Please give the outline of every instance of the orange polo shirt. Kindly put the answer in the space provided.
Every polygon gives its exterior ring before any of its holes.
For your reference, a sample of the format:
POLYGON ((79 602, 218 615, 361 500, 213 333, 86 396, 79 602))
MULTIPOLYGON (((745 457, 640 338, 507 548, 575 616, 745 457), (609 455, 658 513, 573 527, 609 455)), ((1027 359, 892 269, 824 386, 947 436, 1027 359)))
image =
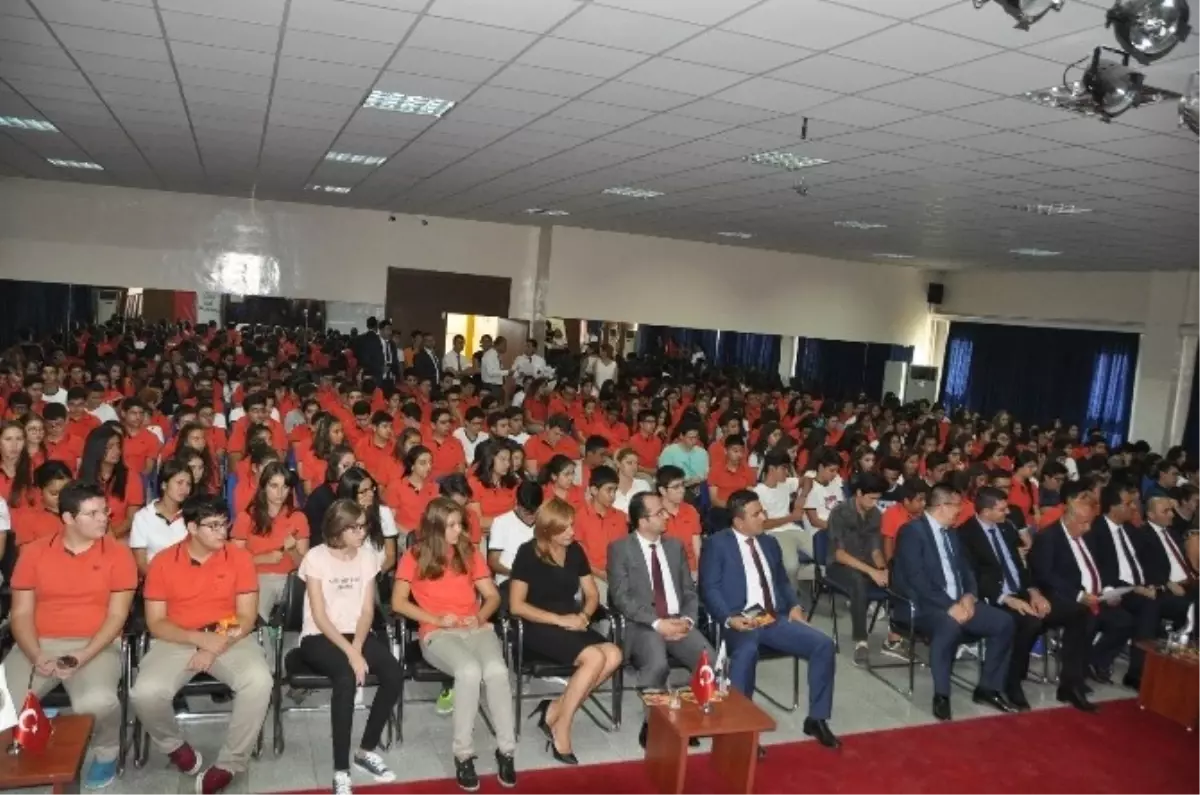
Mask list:
POLYGON ((1043 530, 1060 521, 1065 512, 1065 504, 1054 505, 1040 508, 1040 519, 1038 523, 1038 527, 1039 531, 1043 530))
MULTIPOLYGON (((426 611, 438 616, 445 615, 467 618, 477 615, 479 609, 478 594, 474 584, 478 580, 490 578, 491 574, 482 554, 476 550, 467 564, 467 572, 458 572, 447 563, 443 568, 441 576, 435 579, 424 579, 419 576, 416 549, 410 549, 402 555, 396 570, 396 578, 410 583, 410 590, 413 600, 426 611)), ((420 624, 418 632, 422 638, 440 628, 436 625, 420 624)))
POLYGON ((162 444, 154 433, 146 428, 140 428, 135 434, 124 439, 123 448, 123 460, 132 473, 140 474, 144 472, 147 460, 156 459, 162 444))
POLYGON ((577 507, 574 523, 576 538, 586 553, 589 565, 593 571, 606 571, 608 546, 613 541, 620 539, 628 534, 628 517, 622 512, 612 507, 601 516, 592 501, 587 501, 577 507))
POLYGON ((1037 499, 1037 490, 1032 481, 1018 482, 1014 480, 1007 495, 1007 502, 1012 506, 1019 508, 1028 521, 1032 519, 1033 509, 1037 499))
POLYGON ((546 403, 531 397, 527 397, 522 405, 525 416, 532 422, 539 425, 544 424, 548 416, 548 409, 546 403))
POLYGON ((539 468, 545 465, 555 455, 563 455, 574 461, 578 461, 582 457, 579 442, 566 434, 564 434, 555 446, 551 447, 545 438, 544 434, 539 434, 529 438, 526 442, 524 447, 527 460, 535 461, 539 468))
POLYGON ((35 593, 35 627, 39 638, 92 638, 104 623, 112 593, 135 590, 138 584, 137 569, 132 553, 127 546, 107 536, 96 541, 84 552, 75 554, 65 549, 61 533, 28 543, 22 548, 13 575, 11 586, 13 590, 29 590, 35 593))
POLYGON ((902 503, 897 502, 889 507, 882 513, 880 531, 882 536, 888 538, 897 538, 900 529, 915 518, 904 508, 902 503))
MULTIPOLYGON (((233 539, 246 542, 245 548, 253 557, 283 549, 284 541, 289 534, 297 540, 309 539, 310 531, 307 519, 302 511, 289 511, 285 508, 272 520, 270 530, 267 534, 260 535, 253 532, 253 521, 248 511, 239 513, 234 523, 231 535, 233 539)), ((288 574, 297 567, 291 556, 285 553, 284 557, 276 563, 255 563, 257 572, 265 574, 288 574)))
POLYGON ((648 469, 655 468, 663 449, 663 440, 654 433, 648 438, 639 432, 630 437, 627 445, 637 453, 639 460, 639 465, 648 469))
MULTIPOLYGON (((561 498, 577 510, 587 501, 585 488, 581 485, 572 485, 568 490, 565 498, 561 498)), ((543 489, 544 501, 548 501, 558 497, 552 484, 546 484, 543 489)))
POLYGON ((389 444, 382 448, 376 445, 372 434, 355 445, 354 450, 355 457, 371 475, 379 489, 385 489, 395 479, 401 477, 401 466, 392 455, 393 445, 389 444))
POLYGON ((485 486, 473 473, 468 479, 472 494, 472 499, 479 504, 481 513, 484 517, 491 518, 504 514, 513 509, 516 497, 514 488, 508 488, 501 486, 485 486))
POLYGON ((63 436, 56 443, 47 438, 45 442, 48 460, 59 461, 67 465, 73 474, 77 473, 84 446, 83 440, 76 436, 64 432, 63 436))
MULTIPOLYGON (((227 446, 228 452, 242 454, 246 453, 246 434, 250 421, 248 416, 241 416, 233 425, 230 431, 227 446)), ((287 452, 287 438, 282 424, 269 416, 265 424, 271 429, 271 445, 281 456, 285 456, 287 452)))
POLYGON ((59 515, 47 510, 40 506, 23 506, 11 510, 12 529, 15 535, 15 543, 20 547, 44 537, 51 536, 62 531, 63 523, 59 515))
POLYGON ((236 616, 236 596, 258 592, 257 576, 251 553, 230 543, 211 555, 202 563, 193 560, 188 548, 189 540, 185 539, 154 556, 145 579, 144 595, 146 600, 166 602, 167 619, 184 630, 197 630, 236 616))
POLYGON ((66 424, 66 433, 85 441, 90 432, 101 425, 99 418, 85 411, 78 420, 68 417, 66 424))
POLYGON ((439 490, 432 478, 428 478, 420 488, 416 488, 409 478, 403 477, 393 481, 385 492, 385 502, 393 511, 398 528, 404 531, 415 531, 419 529, 422 516, 429 503, 439 495, 439 490))
POLYGON ((430 479, 435 480, 457 471, 465 471, 466 465, 465 452, 460 442, 452 436, 447 436, 444 441, 440 442, 433 438, 432 434, 427 434, 423 440, 423 444, 431 451, 433 460, 430 479))
POLYGON ((141 474, 129 468, 126 478, 126 487, 123 495, 117 495, 111 492, 111 481, 107 484, 101 484, 106 493, 107 502, 110 513, 110 521, 115 524, 123 522, 128 517, 130 510, 134 510, 145 504, 144 489, 141 474))
POLYGON ((678 540, 683 544, 690 571, 698 571, 698 563, 693 538, 701 534, 701 524, 699 511, 687 502, 682 502, 676 515, 667 515, 665 534, 678 540))
POLYGON ((718 496, 723 500, 727 500, 734 492, 743 489, 752 489, 756 481, 755 473, 744 462, 736 469, 731 471, 726 465, 716 469, 711 468, 708 477, 708 485, 717 489, 718 496))

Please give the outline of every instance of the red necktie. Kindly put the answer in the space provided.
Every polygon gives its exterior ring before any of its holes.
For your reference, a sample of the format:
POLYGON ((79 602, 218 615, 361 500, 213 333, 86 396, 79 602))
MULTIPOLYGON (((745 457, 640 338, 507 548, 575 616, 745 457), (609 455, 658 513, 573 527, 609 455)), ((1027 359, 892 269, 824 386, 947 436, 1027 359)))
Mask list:
POLYGON ((762 561, 756 545, 753 538, 747 538, 746 542, 750 549, 753 562, 757 572, 763 594, 765 610, 769 614, 774 615, 775 611, 771 592, 762 561))
POLYGON ((1091 583, 1094 587, 1088 589, 1090 594, 1095 595, 1099 595, 1100 581, 1098 573, 1080 537, 1074 537, 1073 540, 1079 548, 1082 557, 1088 569, 1091 579, 1091 583))
POLYGON ((1164 544, 1174 559, 1186 576, 1189 570, 1173 539, 1170 536, 1167 530, 1163 528, 1162 535, 1164 544))
POLYGON ((657 553, 657 544, 650 544, 651 558, 651 573, 655 613, 661 620, 669 617, 665 587, 661 565, 657 553))

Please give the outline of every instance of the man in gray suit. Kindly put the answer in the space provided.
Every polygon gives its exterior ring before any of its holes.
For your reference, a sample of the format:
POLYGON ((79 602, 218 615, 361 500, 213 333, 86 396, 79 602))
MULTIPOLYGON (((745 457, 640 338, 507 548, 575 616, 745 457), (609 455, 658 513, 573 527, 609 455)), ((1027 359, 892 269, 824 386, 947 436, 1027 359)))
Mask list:
MULTIPOLYGON (((711 646, 697 628, 699 597, 688 568, 684 548, 677 539, 664 537, 667 513, 658 494, 645 492, 634 495, 628 510, 630 534, 611 543, 608 549, 607 568, 610 607, 626 619, 624 654, 637 672, 641 689, 665 689, 670 671, 668 656, 695 670, 702 652, 708 651, 711 662, 715 659, 711 646)), ((648 727, 644 721, 639 736, 639 743, 645 748, 648 727)))

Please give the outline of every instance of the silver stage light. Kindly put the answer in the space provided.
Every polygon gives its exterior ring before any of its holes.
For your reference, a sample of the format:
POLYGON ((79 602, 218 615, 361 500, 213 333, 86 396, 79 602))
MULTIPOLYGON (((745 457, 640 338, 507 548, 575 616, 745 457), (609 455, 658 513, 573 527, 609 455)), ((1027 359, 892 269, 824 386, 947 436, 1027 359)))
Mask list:
MULTIPOLYGON (((1064 4, 1065 0, 994 0, 1011 16, 1017 20, 1017 27, 1026 31, 1031 24, 1035 23, 1051 10, 1060 11, 1064 4)), ((987 0, 973 0, 975 7, 980 8, 986 4, 987 0)))
POLYGON ((1085 72, 1082 79, 1082 85, 1094 102, 1097 110, 1105 116, 1111 118, 1117 116, 1138 104, 1144 82, 1144 74, 1131 70, 1128 66, 1129 54, 1124 52, 1120 62, 1101 58, 1102 48, 1095 48, 1091 65, 1085 72))
POLYGON ((1193 133, 1200 134, 1200 72, 1195 72, 1189 79, 1186 91, 1179 99, 1179 114, 1180 124, 1190 129, 1193 133))
POLYGON ((1164 57, 1181 41, 1185 40, 1190 31, 1189 19, 1190 11, 1187 0, 1118 0, 1106 15, 1106 27, 1113 27, 1115 35, 1124 50, 1141 63, 1148 63, 1164 57))

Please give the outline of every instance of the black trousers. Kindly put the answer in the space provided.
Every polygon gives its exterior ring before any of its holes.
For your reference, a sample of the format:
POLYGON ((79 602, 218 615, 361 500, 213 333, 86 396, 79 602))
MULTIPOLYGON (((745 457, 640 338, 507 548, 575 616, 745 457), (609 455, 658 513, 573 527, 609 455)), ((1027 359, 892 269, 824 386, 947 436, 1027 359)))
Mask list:
MULTIPOLYGON (((1119 608, 1130 616, 1133 627, 1132 640, 1155 640, 1159 634, 1161 599, 1149 599, 1134 593, 1128 593, 1121 600, 1119 608)), ((1128 675, 1135 678, 1140 677, 1144 663, 1145 653, 1136 643, 1131 646, 1129 653, 1130 661, 1128 675)))
MULTIPOLYGON (((331 710, 332 740, 335 771, 350 771, 350 747, 356 687, 354 673, 344 652, 322 634, 303 637, 299 649, 305 664, 316 672, 332 680, 331 710)), ((373 750, 378 746, 385 726, 399 695, 402 675, 398 661, 393 657, 387 645, 373 634, 368 634, 364 642, 362 653, 368 665, 368 674, 376 678, 378 685, 359 747, 365 750, 373 750)), ((346 640, 352 640, 353 635, 346 635, 346 640)))
POLYGON ((867 619, 868 589, 875 585, 874 581, 865 574, 848 566, 835 563, 828 566, 828 579, 847 593, 850 601, 850 611, 852 623, 852 637, 855 642, 867 640, 868 634, 867 619))
POLYGON ((1031 651, 1038 637, 1048 628, 1062 627, 1060 687, 1072 687, 1083 682, 1085 665, 1090 647, 1090 640, 1094 632, 1091 613, 1083 604, 1076 602, 1051 602, 1051 611, 1044 619, 1020 614, 1006 608, 1001 608, 1012 616, 1016 626, 1013 643, 1013 651, 1006 683, 1008 689, 1013 689, 1025 679, 1028 673, 1031 651))

